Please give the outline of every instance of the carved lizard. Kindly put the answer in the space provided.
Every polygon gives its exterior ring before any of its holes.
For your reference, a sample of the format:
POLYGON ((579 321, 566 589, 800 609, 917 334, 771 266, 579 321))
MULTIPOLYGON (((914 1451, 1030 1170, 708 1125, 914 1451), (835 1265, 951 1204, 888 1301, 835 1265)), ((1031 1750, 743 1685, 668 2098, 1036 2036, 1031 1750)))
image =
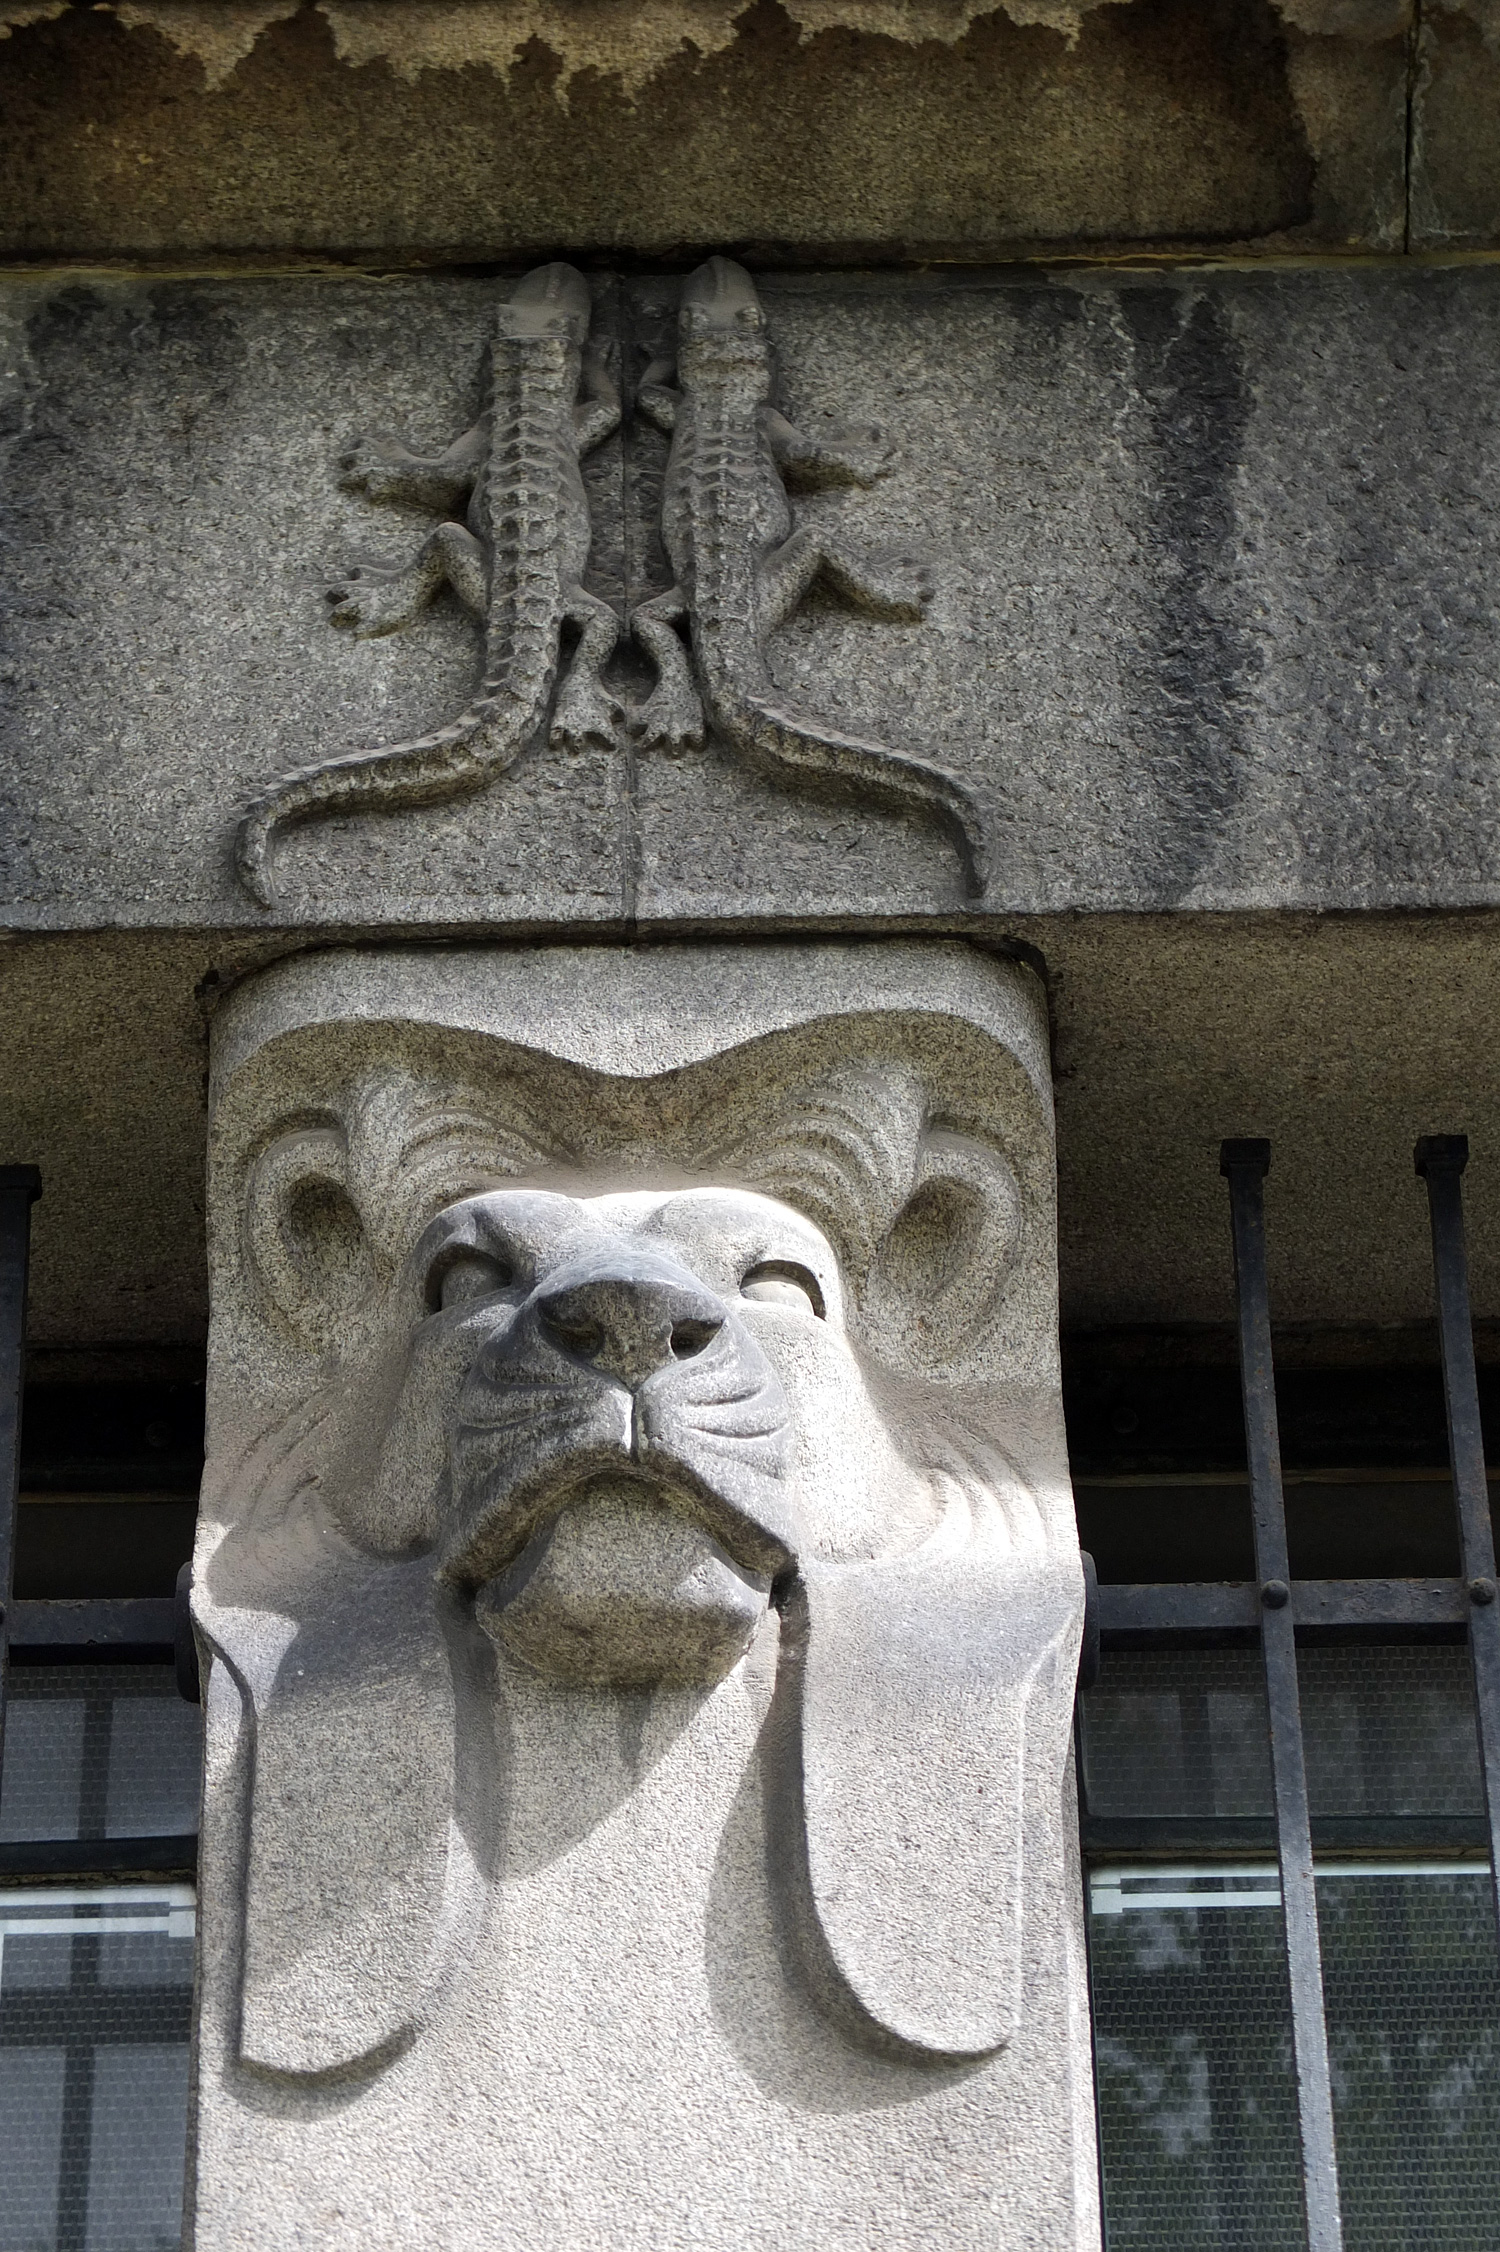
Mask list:
POLYGON ((797 430, 776 408, 774 363, 763 310, 749 273, 729 260, 713 257, 685 281, 679 317, 676 391, 662 381, 671 363, 653 363, 639 391, 640 410, 673 438, 663 498, 663 532, 677 583, 633 612, 632 632, 657 665, 658 684, 632 723, 648 744, 674 751, 702 744, 706 716, 746 759, 776 781, 805 777, 908 806, 922 805, 943 821, 957 841, 970 894, 983 891, 982 834, 978 810, 963 787, 942 769, 850 732, 792 702, 774 683, 767 656, 768 636, 793 612, 817 578, 879 617, 916 620, 932 591, 929 574, 906 555, 855 556, 828 531, 794 527, 785 483, 870 485, 889 463, 879 430, 816 438, 797 430))
POLYGON ((619 396, 598 358, 586 351, 591 302, 583 276, 565 264, 550 264, 529 273, 499 310, 494 341, 492 405, 440 458, 423 458, 387 436, 365 440, 344 457, 345 482, 375 499, 455 512, 467 499, 467 520, 442 522, 405 567, 355 567, 330 592, 333 620, 363 638, 398 631, 411 624, 446 585, 485 623, 485 674, 477 695, 462 714, 431 734, 310 765, 278 781, 249 807, 238 833, 236 862, 246 887, 263 906, 272 903, 271 841, 279 826, 336 813, 418 805, 481 787, 509 769, 542 728, 557 678, 562 629, 576 627, 578 642, 556 701, 550 739, 568 748, 611 741, 623 710, 599 679, 620 632, 612 610, 580 585, 590 546, 590 523, 579 458, 619 426, 619 396))

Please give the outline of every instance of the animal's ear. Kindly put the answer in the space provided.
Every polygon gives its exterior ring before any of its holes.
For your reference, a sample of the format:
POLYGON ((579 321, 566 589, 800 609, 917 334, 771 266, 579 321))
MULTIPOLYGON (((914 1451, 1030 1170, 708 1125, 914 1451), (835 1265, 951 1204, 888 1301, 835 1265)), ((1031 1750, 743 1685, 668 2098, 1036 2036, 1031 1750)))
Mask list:
POLYGON ((981 1345, 990 1314, 1016 1267, 1024 1224, 1021 1194, 1014 1172, 1000 1150, 969 1135, 929 1126, 919 1140, 909 1192, 879 1248, 862 1297, 875 1343, 936 1375, 951 1374, 981 1345))
POLYGON ((276 1139, 256 1158, 247 1184, 244 1225, 248 1259, 267 1302, 300 1342, 319 1349, 331 1342, 368 1300, 374 1281, 374 1258, 350 1190, 347 1142, 340 1126, 305 1125, 276 1139))
POLYGON ((787 1696, 796 1717, 800 1792, 789 1792, 783 1808, 797 1825, 782 1841, 793 1876, 793 1918, 813 1985, 831 2014, 858 2038, 891 2052, 936 2060, 979 2059, 1007 2043, 1019 2010, 1028 1809, 1060 1808, 1083 1593, 1075 1565, 1050 1556, 1038 1538, 1016 1544, 1002 1510, 984 1505, 976 1512, 960 1506, 923 1547, 903 1560, 847 1565, 807 1562, 788 1625, 787 1696))
POLYGON ((240 2055, 248 2065, 281 2074, 323 2077, 377 2064, 406 2047, 425 2015, 478 1901, 481 1882, 464 1837, 483 1834, 466 1815, 460 1736, 476 1741, 460 1635, 427 1563, 378 1563, 328 1539, 295 1588, 267 1607, 246 1603, 225 1544, 211 1562, 193 1605, 206 1637, 240 1692, 244 1787, 248 1804, 240 2055))

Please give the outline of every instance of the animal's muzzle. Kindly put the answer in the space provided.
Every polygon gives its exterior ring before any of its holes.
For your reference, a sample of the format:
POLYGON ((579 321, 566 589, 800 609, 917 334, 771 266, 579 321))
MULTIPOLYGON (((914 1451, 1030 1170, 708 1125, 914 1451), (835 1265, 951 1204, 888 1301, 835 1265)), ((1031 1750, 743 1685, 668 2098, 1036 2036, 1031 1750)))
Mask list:
POLYGON ((723 1330, 727 1313, 720 1299, 690 1275, 644 1255, 637 1260, 562 1272, 535 1294, 534 1307, 544 1336, 575 1358, 633 1391, 659 1370, 702 1353, 723 1330))
POLYGON ((749 1569, 775 1573, 795 1551, 788 1406, 779 1381, 756 1341, 716 1292, 664 1252, 627 1237, 605 1237, 540 1277, 527 1300, 480 1345, 452 1425, 451 1514, 444 1544, 448 1570, 472 1586, 505 1569, 545 1523, 586 1485, 623 1481, 702 1525, 749 1569))

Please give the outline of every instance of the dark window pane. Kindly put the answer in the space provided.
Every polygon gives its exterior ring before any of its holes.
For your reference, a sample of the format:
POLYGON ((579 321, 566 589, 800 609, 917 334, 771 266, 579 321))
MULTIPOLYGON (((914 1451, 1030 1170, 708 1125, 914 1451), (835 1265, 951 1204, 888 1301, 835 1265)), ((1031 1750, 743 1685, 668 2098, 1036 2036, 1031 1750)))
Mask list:
MULTIPOLYGON (((1278 1879, 1273 1864, 1164 1866, 1141 1863, 1095 1871, 1090 1893, 1105 2194, 1111 2246, 1236 2252, 1302 2242, 1278 1879)), ((1473 1864, 1368 1861, 1323 1864, 1318 1885, 1346 2252, 1473 2252, 1496 2241, 1495 2214, 1500 2207, 1500 1998, 1487 1867, 1473 1864)))
MULTIPOLYGON (((1460 1645, 1304 1647, 1298 1663, 1313 1815, 1360 1817, 1381 1852, 1359 1860, 1320 1854, 1318 1892, 1347 2252, 1469 2252, 1500 2241, 1500 1981, 1487 1865, 1400 1850, 1423 1822, 1482 1814, 1468 1657, 1460 1645)), ((1252 2252, 1303 2242, 1279 1883, 1272 1860, 1110 1863, 1091 1872, 1091 1922, 1106 2210, 1112 2247, 1252 2252)), ((1085 1704, 1083 1771, 1091 1814, 1147 1819, 1263 1815, 1271 1806, 1260 1654, 1251 1649, 1111 1651, 1085 1704)))
MULTIPOLYGON (((1272 1809, 1261 1653, 1248 1648, 1107 1651, 1097 1685, 1084 1699, 1084 1778, 1087 1808, 1093 1815, 1137 1817, 1268 1815, 1272 1809)), ((1400 1818, 1480 1814, 1483 1810, 1467 1650, 1459 1645, 1341 1646, 1302 1648, 1298 1662, 1311 1805, 1314 1816, 1356 1815, 1400 1818)))
POLYGON ((1299 1651, 1298 1666, 1311 1803, 1314 1814, 1391 1816, 1483 1814, 1469 1656, 1465 1646, 1430 1646, 1320 1647, 1299 1651))
POLYGON ((193 1893, 179 1884, 0 1890, 0 2252, 170 2252, 180 2241, 193 1954, 193 1893))
POLYGON ((1257 1649, 1106 1651, 1097 1686, 1084 1698, 1084 1781, 1087 1809, 1094 1815, 1143 1817, 1268 1815, 1272 1805, 1262 1663, 1257 1649))
POLYGON ((66 2053, 61 2047, 14 2050, 0 2046, 0 2252, 36 2252, 57 2242, 59 2163, 66 2053))
POLYGON ((10 1675, 3 1782, 0 1786, 0 1842, 59 1839, 185 1835, 197 1831, 202 1715, 178 1696, 173 1669, 164 1665, 13 1666, 10 1675))
POLYGON ((1335 1863, 1320 1872, 1318 1892, 1347 2252, 1470 2252, 1500 2240, 1500 1981, 1497 1975, 1493 1910, 1487 1867, 1456 1873, 1438 1863, 1391 1872, 1371 1865, 1346 1874, 1335 1863))

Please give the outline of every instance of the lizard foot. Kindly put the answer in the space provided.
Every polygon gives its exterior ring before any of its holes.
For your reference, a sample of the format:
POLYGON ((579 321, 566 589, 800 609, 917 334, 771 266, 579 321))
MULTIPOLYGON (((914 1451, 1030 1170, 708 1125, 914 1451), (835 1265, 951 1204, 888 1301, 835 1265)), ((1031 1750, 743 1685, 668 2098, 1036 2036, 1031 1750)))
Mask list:
POLYGON ((644 750, 665 752, 670 756, 702 748, 705 738, 704 714, 697 696, 674 683, 662 683, 654 690, 645 703, 630 714, 628 723, 630 732, 644 750))
POLYGON ((413 623, 424 605, 420 595, 414 600, 410 577, 406 570, 369 565, 351 567, 344 579, 326 590, 333 624, 352 630, 357 638, 370 638, 397 631, 413 623))
POLYGON ((345 489, 362 492, 371 500, 380 503, 409 500, 413 465, 408 449, 398 441, 387 437, 374 436, 359 440, 339 456, 340 482, 345 489))
POLYGON ((564 683, 558 697, 550 733, 551 746, 576 754, 590 748, 611 748, 617 741, 617 727, 624 717, 624 705, 594 677, 581 679, 575 674, 564 683))

